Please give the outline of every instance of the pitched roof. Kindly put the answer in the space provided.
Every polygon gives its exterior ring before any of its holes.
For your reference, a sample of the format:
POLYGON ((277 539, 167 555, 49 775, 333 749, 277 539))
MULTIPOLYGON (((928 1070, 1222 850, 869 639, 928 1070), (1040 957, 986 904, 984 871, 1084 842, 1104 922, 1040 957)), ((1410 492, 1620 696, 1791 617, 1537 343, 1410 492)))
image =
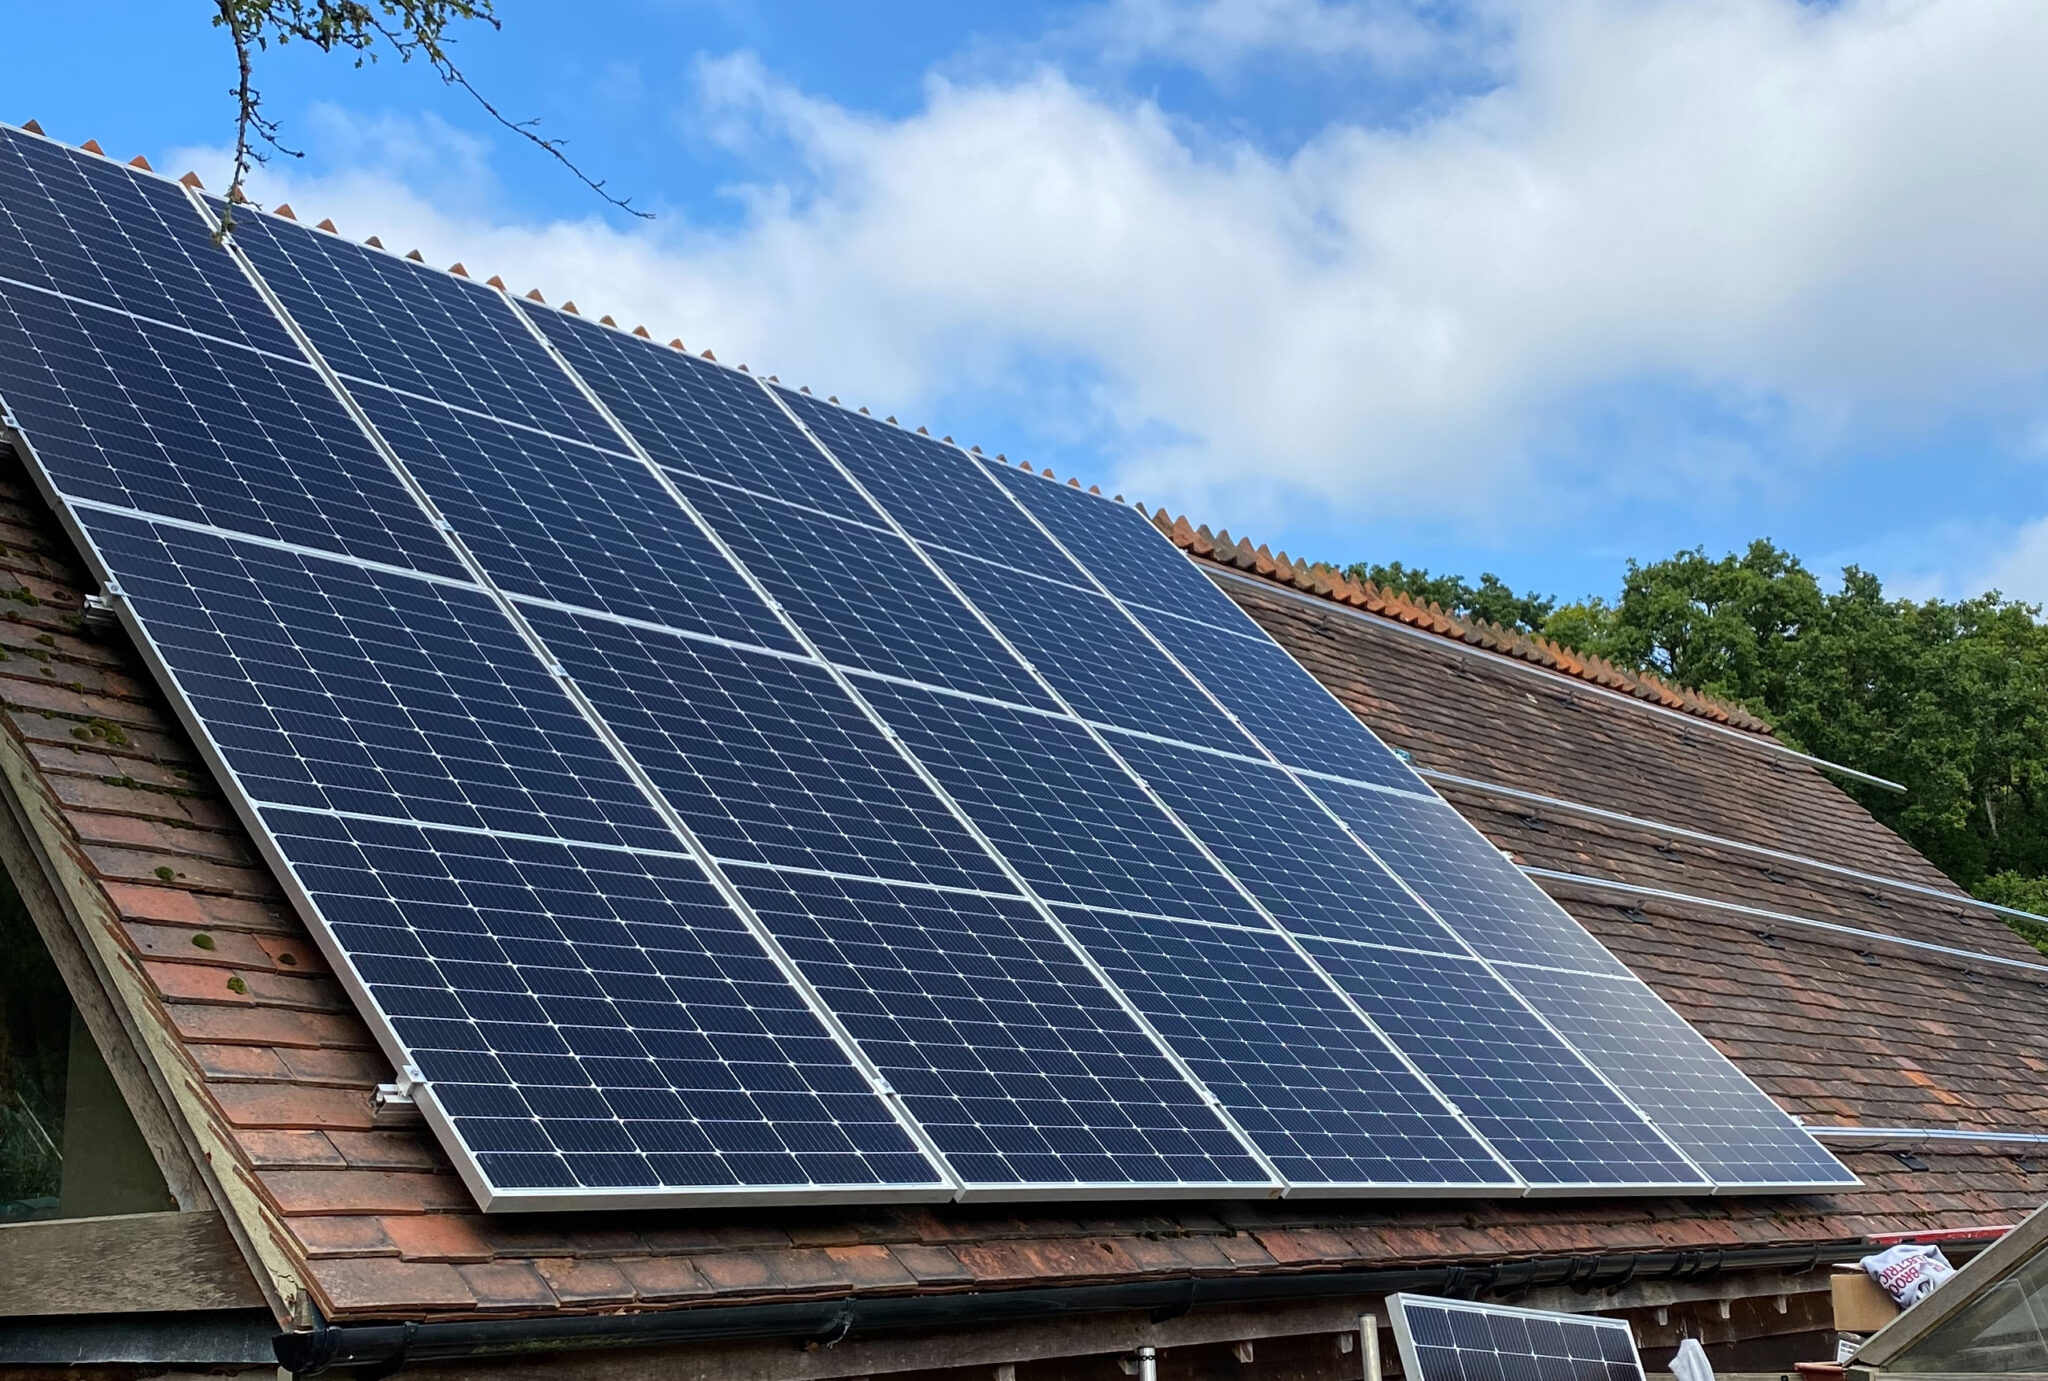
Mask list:
MULTIPOLYGON (((1265 1203, 746 1210, 483 1216, 423 1126, 379 1117, 371 1093, 392 1072, 122 633, 80 618, 89 584, 60 526, 10 452, 0 456, 0 693, 7 711, 0 751, 17 804, 120 960, 116 984, 203 1142, 232 1213, 284 1301, 303 1284, 325 1317, 340 1320, 614 1309, 1493 1260, 1536 1256, 1837 1242, 1867 1233, 2008 1223, 2048 1192, 2048 1176, 1983 1148, 1922 1149, 1924 1171, 1873 1148, 1846 1155, 1867 1189, 1808 1198, 1265 1203)), ((2048 1037, 2033 981, 1887 951, 1874 967, 1834 936, 1799 934, 1765 942, 1749 921, 1559 888, 1567 906, 1789 1108, 1827 1119, 2038 1125, 2048 1037)), ((1311 607, 1274 588, 1232 593, 1382 734, 1422 762, 1588 801, 1638 803, 1722 831, 1926 878, 1932 870, 1810 769, 1759 758, 1599 697, 1531 694, 1526 680, 1376 630, 1339 606, 1311 607)), ((1574 872, 1665 877, 1790 908, 1819 906, 1820 883, 1759 878, 1748 860, 1682 850, 1675 861, 1641 839, 1543 815, 1541 827, 1475 799, 1452 798, 1501 843, 1574 872)), ((1916 902, 1886 912, 1886 924, 2015 945, 2004 928, 1916 902)))

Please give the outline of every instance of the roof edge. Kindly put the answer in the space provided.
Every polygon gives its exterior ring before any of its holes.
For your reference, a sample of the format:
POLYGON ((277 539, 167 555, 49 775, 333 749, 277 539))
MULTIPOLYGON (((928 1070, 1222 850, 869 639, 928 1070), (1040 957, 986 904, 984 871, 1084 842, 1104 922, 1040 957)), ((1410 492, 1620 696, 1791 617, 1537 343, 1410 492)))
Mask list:
POLYGON ((1483 619, 1457 617, 1438 606, 1349 576, 1325 563, 1303 563, 1229 533, 1191 524, 1186 517, 1169 517, 1163 507, 1146 516, 1179 548, 1201 561, 1255 576, 1285 587, 1494 654, 1530 664, 1713 723, 1775 739, 1769 723, 1731 701, 1670 683, 1650 673, 1625 669, 1605 659, 1575 651, 1553 641, 1512 630, 1483 619))

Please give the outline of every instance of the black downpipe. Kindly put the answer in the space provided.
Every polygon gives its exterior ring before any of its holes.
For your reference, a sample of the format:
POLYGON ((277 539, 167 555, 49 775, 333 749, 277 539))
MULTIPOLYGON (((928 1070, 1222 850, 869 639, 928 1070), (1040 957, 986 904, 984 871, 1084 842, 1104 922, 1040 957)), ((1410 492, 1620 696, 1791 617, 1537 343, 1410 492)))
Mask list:
POLYGON ((429 1322, 327 1324, 275 1337, 278 1363, 296 1376, 314 1376, 335 1368, 352 1369, 360 1381, 389 1376, 407 1363, 488 1358, 570 1349, 626 1348, 665 1344, 782 1339, 827 1346, 854 1335, 933 1327, 969 1328, 1090 1313, 1148 1311, 1161 1320, 1204 1306, 1408 1292, 1474 1298, 1489 1294, 1518 1295, 1534 1287, 1564 1283, 1586 1292, 1638 1281, 1708 1278, 1729 1271, 1805 1272, 1842 1253, 1862 1250, 1860 1239, 1806 1246, 1544 1258, 1489 1264, 1251 1276, 1186 1277, 1069 1287, 833 1299, 629 1313, 429 1322))

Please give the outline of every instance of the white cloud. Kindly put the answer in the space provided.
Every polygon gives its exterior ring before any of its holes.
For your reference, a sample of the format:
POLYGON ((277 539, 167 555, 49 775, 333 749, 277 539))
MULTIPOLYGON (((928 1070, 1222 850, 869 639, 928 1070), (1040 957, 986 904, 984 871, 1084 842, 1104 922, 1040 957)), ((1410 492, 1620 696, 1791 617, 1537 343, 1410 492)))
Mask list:
POLYGON ((1454 56, 1467 56, 1486 37, 1470 6, 1419 6, 1395 0, 1114 0, 1085 16, 1059 38, 1066 45, 1089 44, 1109 63, 1158 58, 1184 63, 1214 77, 1228 75, 1250 56, 1277 54, 1320 61, 1362 60, 1380 68, 1402 70, 1454 56))
MULTIPOLYGON (((306 214, 549 291, 911 419, 938 399, 1012 387, 1019 359, 1060 362, 1087 380, 1073 424, 1106 427, 1122 488, 1250 521, 1286 498, 1376 509, 1434 507, 1458 493, 1481 524, 1529 503, 1564 455, 1570 484, 1604 492, 1757 482, 1757 463, 1715 439, 1673 448, 1690 460, 1648 465, 1640 448, 1573 448, 1586 402, 1641 379, 1769 430, 1790 452, 2037 403, 2048 362, 2048 107, 2048 8, 2033 0, 1856 0, 1823 9, 1777 0, 1542 0, 1515 15, 1500 86, 1403 129, 1332 127, 1286 157, 1204 137, 1148 102, 1086 90, 1050 67, 1017 79, 930 83, 924 108, 905 119, 871 119, 786 87, 745 56, 703 67, 704 125, 732 143, 788 153, 746 187, 738 226, 502 223, 479 196, 430 194, 408 151, 340 173, 277 168, 271 181, 306 214)), ((1148 41, 1218 62, 1292 19, 1371 53, 1385 6, 1354 12, 1304 0, 1217 0, 1191 9, 1130 0, 1111 13, 1161 21, 1148 41)))

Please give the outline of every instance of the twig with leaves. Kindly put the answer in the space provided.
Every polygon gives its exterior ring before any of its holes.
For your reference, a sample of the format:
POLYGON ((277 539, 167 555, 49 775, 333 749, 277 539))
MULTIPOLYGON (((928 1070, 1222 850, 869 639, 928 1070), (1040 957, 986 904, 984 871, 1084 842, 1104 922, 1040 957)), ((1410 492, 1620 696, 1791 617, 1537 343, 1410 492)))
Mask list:
POLYGON ((493 121, 548 153, 582 183, 612 205, 641 218, 653 218, 607 190, 605 181, 591 178, 566 152, 566 140, 542 136, 536 120, 513 121, 481 92, 448 54, 450 26, 463 21, 480 21, 495 29, 501 27, 491 0, 218 0, 213 25, 228 30, 237 60, 237 128, 232 176, 216 241, 233 230, 233 206, 247 202, 245 183, 255 168, 267 162, 271 150, 297 159, 304 154, 281 143, 279 123, 263 115, 261 93, 254 81, 255 53, 298 40, 326 52, 352 51, 357 68, 379 59, 381 47, 397 54, 401 62, 423 59, 447 85, 464 90, 493 121))

